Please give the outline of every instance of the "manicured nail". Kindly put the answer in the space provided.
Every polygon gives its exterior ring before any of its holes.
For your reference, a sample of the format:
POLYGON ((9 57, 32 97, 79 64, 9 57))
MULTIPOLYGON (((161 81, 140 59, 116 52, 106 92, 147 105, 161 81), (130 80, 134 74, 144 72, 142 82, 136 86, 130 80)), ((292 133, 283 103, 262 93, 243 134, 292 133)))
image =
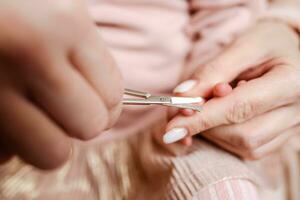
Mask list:
POLYGON ((183 128, 175 128, 171 130, 164 135, 163 138, 164 143, 168 144, 173 143, 180 140, 184 138, 188 133, 187 129, 183 128))
POLYGON ((178 85, 173 91, 175 93, 183 93, 188 91, 194 87, 197 83, 197 81, 195 80, 188 80, 186 81, 185 81, 178 85))

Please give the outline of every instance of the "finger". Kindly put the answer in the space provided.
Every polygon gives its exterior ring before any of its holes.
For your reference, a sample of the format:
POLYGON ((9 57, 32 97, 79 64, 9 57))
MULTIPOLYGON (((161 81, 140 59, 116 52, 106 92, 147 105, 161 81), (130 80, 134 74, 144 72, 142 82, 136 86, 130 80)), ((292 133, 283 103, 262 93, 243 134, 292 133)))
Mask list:
POLYGON ((233 146, 224 141, 214 137, 215 136, 209 135, 204 136, 209 139, 211 141, 218 145, 222 148, 245 159, 250 160, 255 160, 260 159, 276 151, 280 150, 281 147, 294 135, 298 134, 300 130, 300 126, 299 125, 280 133, 280 135, 273 140, 257 148, 253 149, 242 149, 235 146, 233 146))
POLYGON ((13 154, 12 153, 8 153, 5 149, 1 148, 0 149, 0 165, 8 161, 12 158, 13 154))
POLYGON ((192 116, 195 112, 195 111, 188 109, 182 109, 181 112, 183 115, 188 116, 192 116))
POLYGON ((2 164, 6 162, 13 156, 13 153, 10 149, 9 151, 8 145, 9 147, 8 142, 3 136, 3 133, 1 138, 0 136, 0 164, 2 164))
POLYGON ((167 117, 166 115, 167 120, 169 120, 173 118, 177 113, 178 115, 179 109, 175 107, 169 107, 167 110, 167 117))
POLYGON ((207 97, 211 95, 213 87, 218 83, 228 83, 232 81, 237 78, 239 74, 248 69, 257 66, 262 63, 268 60, 267 53, 269 48, 257 48, 256 43, 250 43, 248 39, 245 43, 242 37, 239 41, 237 41, 229 48, 223 53, 211 62, 206 65, 199 68, 194 77, 194 79, 184 82, 178 86, 174 91, 179 94, 187 96, 198 96, 207 97), (240 50, 243 49, 243 51, 240 50))
POLYGON ((9 161, 11 159, 12 155, 4 154, 0 153, 0 165, 5 163, 9 161))
MULTIPOLYGON (((212 61, 204 66, 200 66, 193 79, 189 81, 189 84, 182 83, 177 91, 179 93, 184 93, 181 95, 190 96, 198 96, 207 97, 211 96, 213 86, 217 83, 224 82, 230 82, 240 77, 242 79, 247 80, 259 77, 265 73, 280 61, 281 59, 277 60, 279 51, 276 54, 276 49, 282 49, 283 46, 287 48, 285 54, 294 54, 290 52, 298 45, 294 45, 295 40, 290 40, 290 37, 277 37, 281 38, 275 43, 265 39, 270 34, 266 31, 266 27, 273 29, 275 24, 269 23, 260 23, 247 31, 247 32, 240 37, 228 48, 216 58, 212 61), (188 86, 190 87, 181 87, 182 85, 188 86)), ((285 26, 281 26, 278 30, 277 36, 284 34, 291 34, 292 32, 285 26)), ((295 38, 293 34, 292 38, 295 38)))
POLYGON ((23 159, 27 162, 42 169, 50 169, 55 168, 63 164, 69 157, 71 149, 71 145, 70 140, 60 128, 47 118, 45 114, 40 111, 29 102, 27 100, 16 94, 11 92, 2 91, 1 97, 0 116, 1 137, 4 137, 12 151, 19 155, 23 159))
MULTIPOLYGON (((270 53, 274 53, 274 49, 280 49, 285 46, 288 52, 292 52, 288 50, 295 48, 292 40, 287 41, 286 37, 282 37, 277 43, 271 42, 265 39, 269 35, 268 31, 265 31, 267 27, 271 29, 275 26, 271 23, 261 23, 246 31, 248 32, 241 36, 230 46, 216 58, 204 66, 199 67, 199 68, 191 82, 195 83, 187 85, 191 87, 184 87, 178 86, 182 90, 177 90, 178 93, 185 93, 181 95, 192 96, 198 96, 207 97, 211 96, 213 86, 218 83, 223 82, 227 82, 229 83, 237 78, 241 75, 243 79, 248 80, 248 78, 256 78, 267 72, 274 64, 273 62, 277 63, 276 58, 274 61, 274 56, 270 55, 270 53)), ((278 34, 292 33, 286 27, 282 26, 279 30, 278 34)))
MULTIPOLYGON (((197 112, 195 110, 187 109, 179 109, 180 113, 184 115, 185 116, 191 116, 197 112)), ((204 102, 204 99, 202 99, 202 102, 195 104, 193 105, 202 106, 203 106, 204 102)))
MULTIPOLYGON (((229 84, 225 83, 219 83, 214 87, 214 91, 213 92, 215 97, 220 97, 228 95, 232 91, 232 87, 229 84)), ((191 116, 196 113, 195 112, 195 111, 190 110, 186 109, 184 109, 180 112, 184 115, 187 116, 191 116)), ((189 146, 192 140, 190 136, 187 137, 182 140, 182 142, 183 144, 189 146)))
POLYGON ((277 69, 272 71, 260 78, 248 82, 239 87, 235 88, 230 94, 224 97, 210 100, 205 104, 203 106, 203 110, 201 112, 189 117, 185 116, 177 116, 170 121, 167 127, 167 131, 172 135, 172 128, 179 128, 183 131, 189 133, 185 135, 193 135, 205 130, 218 126, 228 124, 241 123, 263 113, 278 107, 291 103, 295 98, 295 93, 294 88, 290 86, 288 75, 286 80, 282 80, 282 74, 287 74, 279 68, 277 69))
POLYGON ((271 141, 284 131, 296 125, 300 122, 300 117, 298 113, 300 106, 298 105, 291 105, 282 107, 263 114, 247 121, 243 123, 217 127, 201 133, 205 136, 209 136, 220 140, 238 149, 250 151, 258 148, 271 141))
POLYGON ((237 86, 241 86, 247 82, 248 81, 242 80, 238 82, 237 86))
POLYGON ((110 120, 109 121, 109 126, 113 125, 119 117, 121 110, 121 102, 123 95, 123 89, 122 78, 117 66, 112 57, 106 48, 104 47, 105 45, 100 38, 96 31, 95 31, 83 39, 82 43, 78 46, 74 50, 71 55, 71 60, 76 69, 80 72, 89 84, 94 88, 97 93, 103 100, 109 111, 110 120))
POLYGON ((181 143, 186 146, 191 146, 193 141, 193 139, 190 135, 190 137, 187 137, 181 140, 181 143))
POLYGON ((101 133, 108 126, 108 112, 105 105, 95 91, 83 77, 68 63, 63 61, 63 59, 57 59, 56 64, 52 64, 48 67, 40 67, 33 77, 29 80, 30 88, 32 88, 30 92, 35 102, 45 110, 57 123, 63 127, 70 136, 85 140, 95 137, 101 133))
POLYGON ((258 148, 253 150, 254 151, 247 152, 245 158, 250 159, 259 159, 264 157, 279 150, 284 147, 284 144, 293 137, 293 135, 299 134, 300 130, 300 126, 296 126, 283 132, 276 138, 268 143, 258 148))
MULTIPOLYGON (((232 91, 232 87, 227 83, 219 83, 215 85, 213 91, 214 97, 222 97, 227 95, 231 93, 232 91)), ((187 116, 191 116, 196 113, 195 112, 195 111, 187 109, 183 109, 181 110, 180 110, 183 115, 187 116)))
MULTIPOLYGON (((213 93, 214 97, 222 97, 227 95, 231 93, 232 89, 233 88, 229 85, 231 84, 225 83, 219 83, 215 85, 213 89, 213 93)), ((195 112, 195 111, 187 109, 182 109, 184 110, 180 110, 183 115, 188 116, 192 116, 195 112)))
POLYGON ((231 93, 232 91, 232 87, 227 83, 219 83, 215 85, 213 89, 213 96, 216 97, 222 97, 227 95, 231 93))

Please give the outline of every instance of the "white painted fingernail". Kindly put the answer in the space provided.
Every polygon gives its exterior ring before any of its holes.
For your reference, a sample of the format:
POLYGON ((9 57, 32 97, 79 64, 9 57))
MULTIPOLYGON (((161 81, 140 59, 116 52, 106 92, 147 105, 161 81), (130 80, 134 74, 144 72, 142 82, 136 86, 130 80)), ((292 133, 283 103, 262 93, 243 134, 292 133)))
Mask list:
POLYGON ((188 133, 187 129, 183 128, 175 128, 171 130, 166 133, 163 137, 163 141, 166 145, 167 144, 173 143, 180 140, 184 138, 188 133))
POLYGON ((188 80, 186 81, 185 81, 178 85, 173 91, 175 93, 183 93, 188 91, 194 87, 197 83, 197 81, 195 80, 188 80))

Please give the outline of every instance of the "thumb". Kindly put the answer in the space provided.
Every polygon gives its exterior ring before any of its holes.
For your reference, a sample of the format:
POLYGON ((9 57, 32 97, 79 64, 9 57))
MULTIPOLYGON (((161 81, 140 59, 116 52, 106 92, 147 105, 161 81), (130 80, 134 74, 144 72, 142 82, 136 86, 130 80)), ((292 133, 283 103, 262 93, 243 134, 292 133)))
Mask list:
POLYGON ((237 78, 241 73, 260 64, 265 61, 267 52, 265 48, 258 48, 254 43, 244 42, 242 42, 237 41, 230 47, 216 58, 214 60, 203 66, 200 66, 194 75, 191 80, 187 80, 179 85, 174 89, 174 93, 176 93, 181 96, 198 96, 207 97, 211 96, 213 91, 213 87, 218 83, 227 83, 231 82, 237 78))

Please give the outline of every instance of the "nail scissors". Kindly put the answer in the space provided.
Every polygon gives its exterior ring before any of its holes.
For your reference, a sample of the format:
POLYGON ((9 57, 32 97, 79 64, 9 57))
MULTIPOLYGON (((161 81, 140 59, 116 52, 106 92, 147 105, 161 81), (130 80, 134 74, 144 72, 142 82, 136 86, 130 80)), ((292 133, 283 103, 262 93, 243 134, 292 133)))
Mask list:
POLYGON ((162 96, 156 96, 151 94, 147 92, 143 92, 130 89, 125 89, 124 94, 129 96, 140 97, 140 99, 138 98, 123 98, 122 104, 127 105, 161 105, 166 106, 175 107, 183 109, 187 109, 194 110, 199 112, 202 110, 202 106, 199 105, 199 103, 203 103, 203 99, 200 97, 193 98, 191 97, 182 97, 162 96))

